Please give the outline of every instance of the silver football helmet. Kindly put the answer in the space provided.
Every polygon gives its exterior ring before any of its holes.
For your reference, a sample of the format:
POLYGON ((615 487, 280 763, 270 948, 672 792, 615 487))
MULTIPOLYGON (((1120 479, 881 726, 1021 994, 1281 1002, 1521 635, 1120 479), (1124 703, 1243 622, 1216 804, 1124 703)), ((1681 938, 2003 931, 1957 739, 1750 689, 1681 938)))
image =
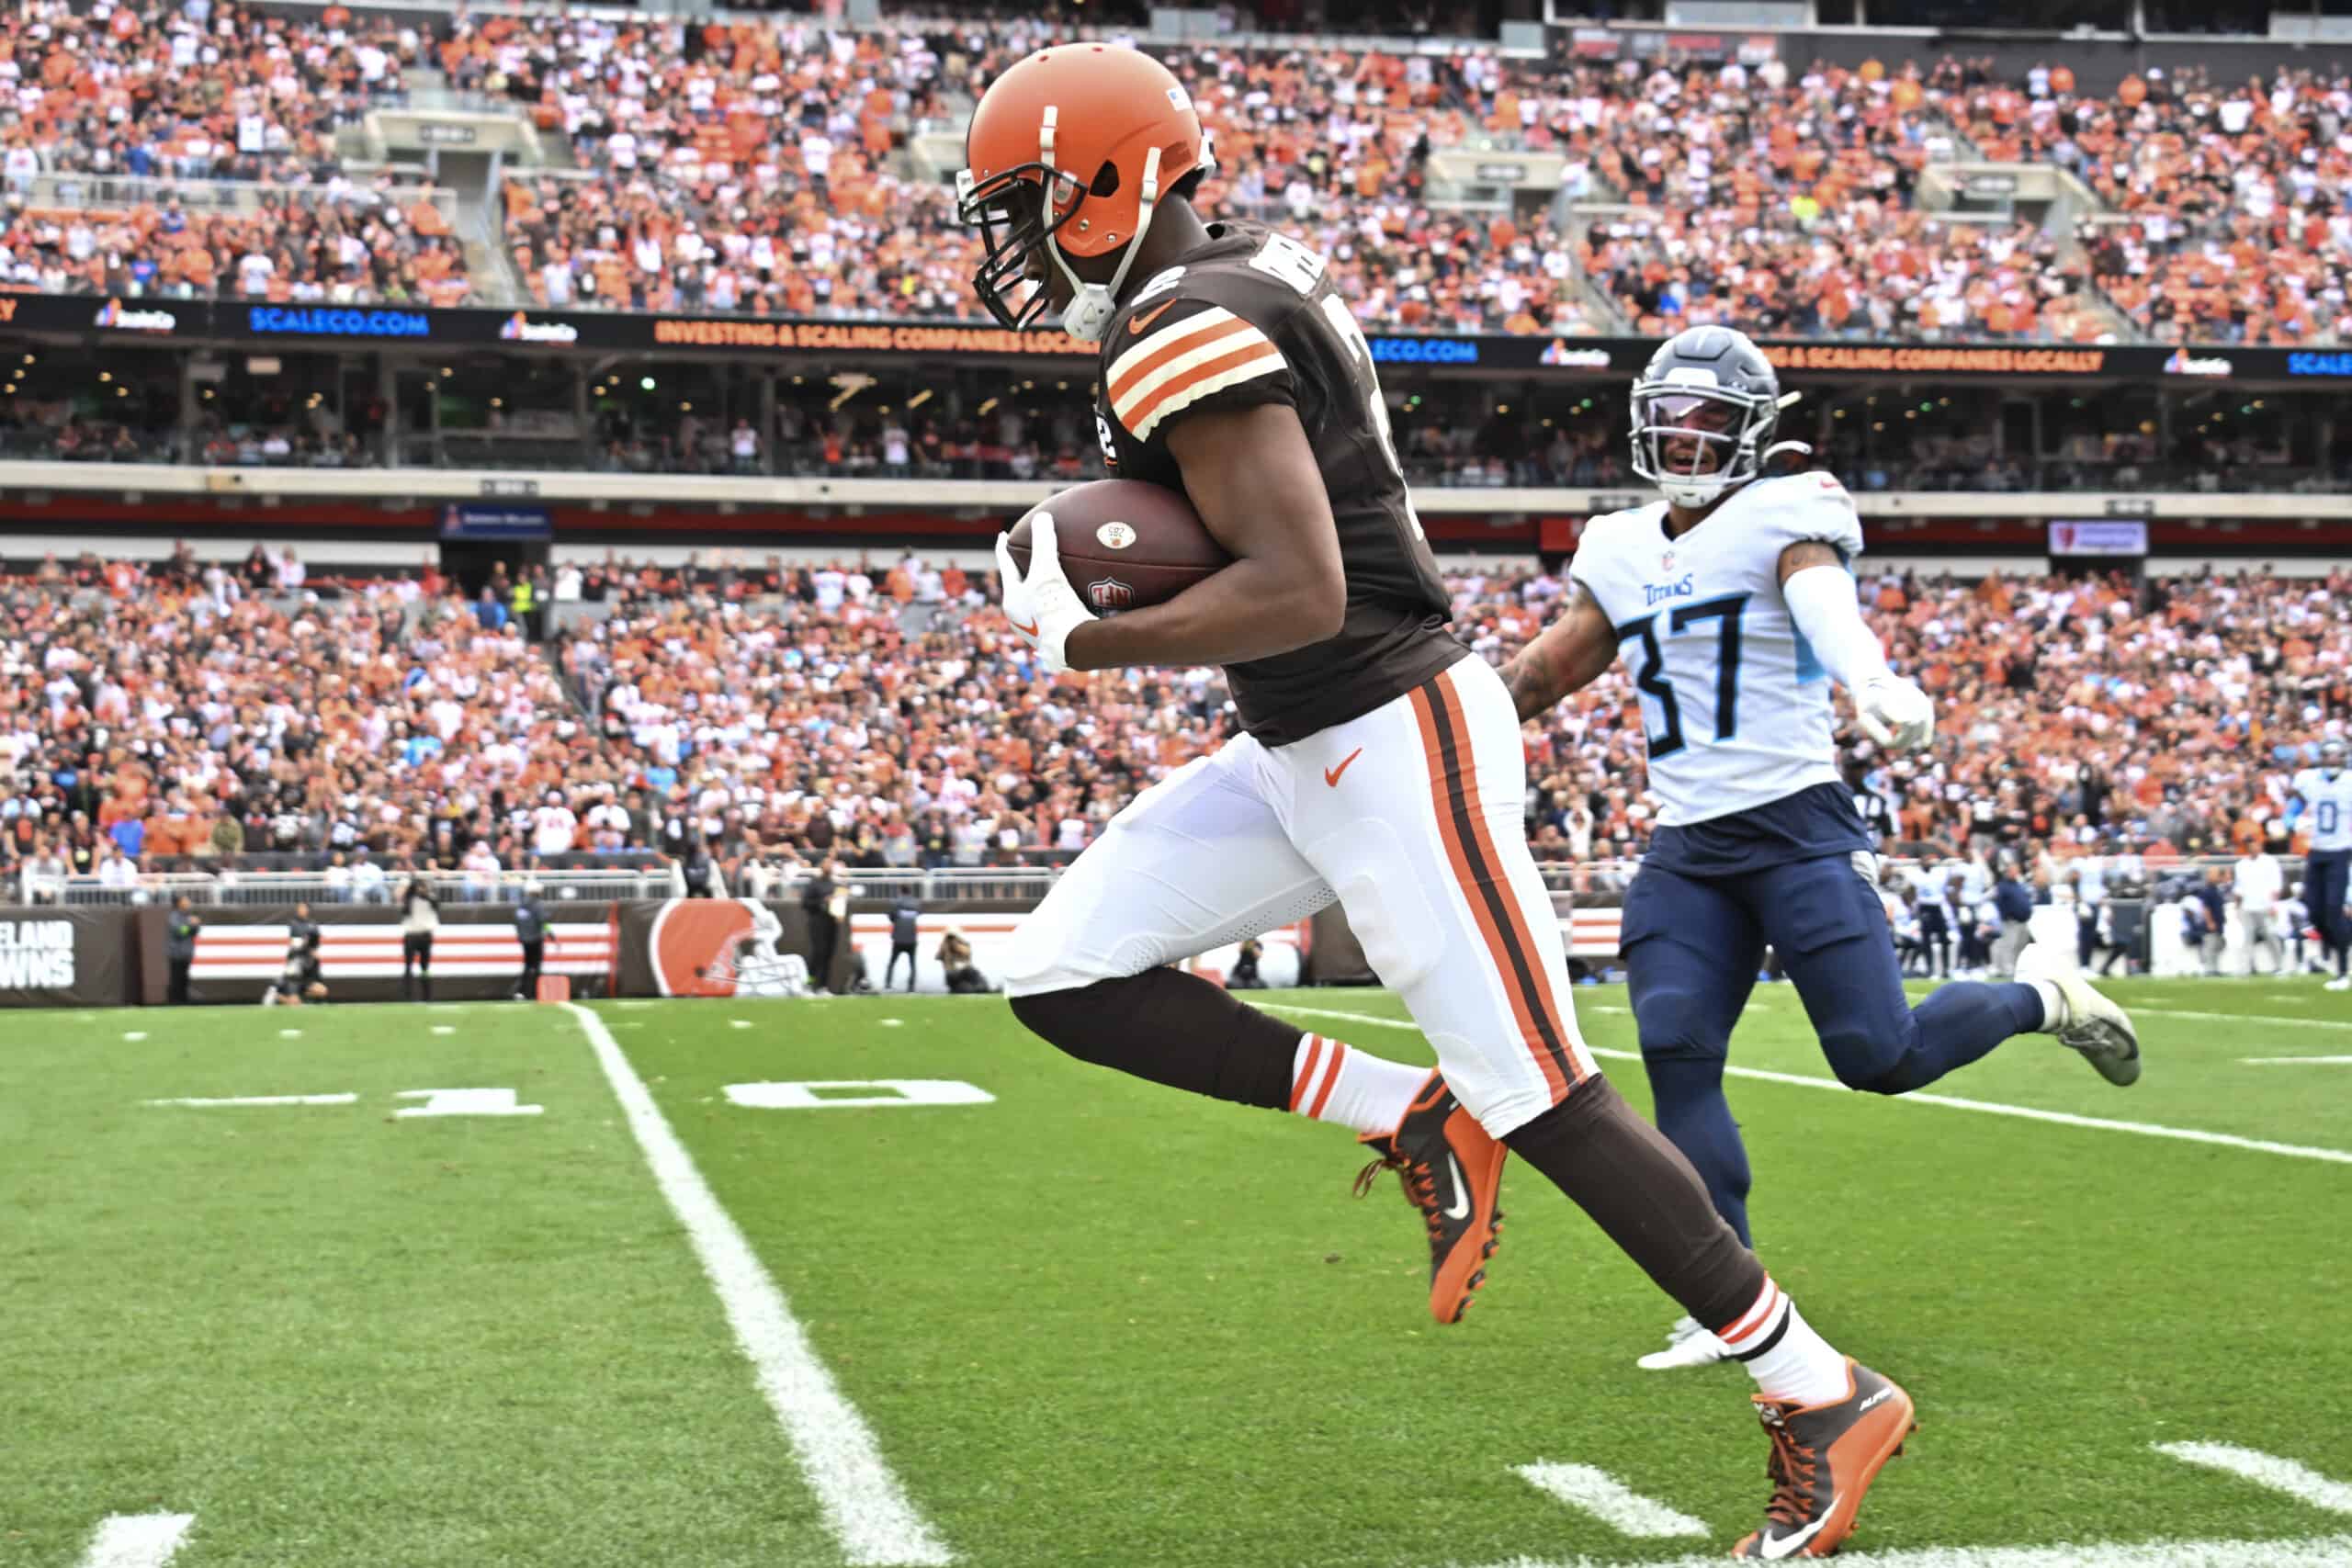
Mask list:
POLYGON ((1690 328, 1663 343, 1634 387, 1632 397, 1632 468, 1679 508, 1698 509, 1713 503, 1730 490, 1760 477, 1783 401, 1775 370, 1754 341, 1734 329, 1713 325, 1690 328))

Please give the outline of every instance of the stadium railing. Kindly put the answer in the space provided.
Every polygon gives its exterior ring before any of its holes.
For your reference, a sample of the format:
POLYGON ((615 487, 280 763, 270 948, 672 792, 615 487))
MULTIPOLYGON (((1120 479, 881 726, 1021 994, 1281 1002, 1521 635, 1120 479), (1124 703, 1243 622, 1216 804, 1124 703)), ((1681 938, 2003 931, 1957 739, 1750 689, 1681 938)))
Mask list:
MULTIPOLYGON (((337 880, 318 870, 142 873, 134 886, 110 886, 94 874, 64 877, 57 902, 71 906, 165 904, 183 892, 198 905, 288 905, 306 901, 317 905, 390 904, 408 873, 392 871, 371 887, 354 886, 348 877, 337 880)), ((461 871, 427 873, 446 903, 516 902, 526 883, 536 883, 544 899, 563 902, 665 898, 681 889, 674 868, 498 873, 495 876, 461 871)))
POLYGON ((100 212, 177 205, 187 212, 230 215, 255 211, 266 205, 393 206, 406 211, 421 201, 430 205, 452 225, 458 216, 458 197, 452 189, 426 185, 398 185, 379 189, 357 183, 336 192, 325 186, 233 180, 191 180, 85 172, 46 172, 7 176, 6 186, 27 208, 38 210, 100 212))

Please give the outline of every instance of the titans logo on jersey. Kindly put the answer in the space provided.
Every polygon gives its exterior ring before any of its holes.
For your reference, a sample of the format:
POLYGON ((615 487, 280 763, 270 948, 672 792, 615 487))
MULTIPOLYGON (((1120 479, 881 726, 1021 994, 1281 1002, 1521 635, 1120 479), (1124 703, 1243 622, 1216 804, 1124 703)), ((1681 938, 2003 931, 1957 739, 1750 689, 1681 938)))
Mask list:
POLYGON ((2352 852, 2352 769, 2339 771, 2332 779, 2320 768, 2305 768, 2296 774, 2292 782, 2293 794, 2304 803, 2303 822, 2308 824, 2310 850, 2314 852, 2352 852))
POLYGON ((1590 520, 1569 569, 1611 620, 1640 694, 1645 720, 1650 786, 1660 801, 1663 826, 1685 826, 1753 809, 1817 785, 1837 784, 1831 682, 1794 624, 1781 594, 1778 561, 1788 546, 1804 540, 1827 543, 1849 561, 1863 547, 1853 501, 1834 476, 1812 472, 1747 484, 1679 537, 1668 536, 1665 501, 1590 520))

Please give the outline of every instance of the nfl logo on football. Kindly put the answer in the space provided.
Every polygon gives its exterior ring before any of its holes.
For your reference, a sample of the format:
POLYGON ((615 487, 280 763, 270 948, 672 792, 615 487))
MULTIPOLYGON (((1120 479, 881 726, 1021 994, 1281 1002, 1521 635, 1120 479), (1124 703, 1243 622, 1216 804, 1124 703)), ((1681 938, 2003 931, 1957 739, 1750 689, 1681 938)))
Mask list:
POLYGON ((1090 581, 1087 591, 1089 601, 1097 612, 1108 612, 1125 609, 1133 604, 1133 588, 1113 577, 1090 581))

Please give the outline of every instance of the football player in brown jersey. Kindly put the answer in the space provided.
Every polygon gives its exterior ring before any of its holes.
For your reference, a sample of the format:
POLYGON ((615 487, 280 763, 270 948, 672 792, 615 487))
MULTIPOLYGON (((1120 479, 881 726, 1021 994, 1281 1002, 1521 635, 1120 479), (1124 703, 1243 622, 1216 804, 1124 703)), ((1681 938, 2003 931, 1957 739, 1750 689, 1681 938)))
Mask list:
POLYGON ((1371 349, 1319 254, 1253 224, 1207 224, 1192 208, 1210 152, 1186 88, 1156 61, 1123 47, 1084 43, 1044 49, 1006 69, 972 114, 958 201, 985 243, 975 290, 1008 328, 1058 323, 1102 352, 1097 415, 1106 457, 1120 475, 1180 488, 1234 562, 1163 604, 1097 618, 1062 575, 1050 524, 1036 520, 1026 573, 999 550, 1006 615, 1045 671, 1222 665, 1244 732, 1136 797, 1069 869, 1015 935, 1004 987, 1024 1025, 1076 1057, 1205 1095, 1344 1123, 1401 1176, 1432 1245, 1430 1311, 1455 1320, 1483 1273, 1506 1146, 1555 1184, 1755 1375, 1772 1441, 1773 1497, 1739 1555, 1826 1555, 1849 1533, 1862 1494, 1912 1425, 1908 1396, 1828 1347, 1717 1214, 1688 1161, 1619 1097, 1595 1066, 1571 1009, 1561 929, 1523 835, 1524 762, 1514 701, 1498 674, 1447 630, 1448 601, 1394 452, 1371 349), (1438 1072, 1395 1064, 1256 1010, 1170 962, 1310 914, 1337 899, 1381 979, 1398 992, 1439 1055, 1438 1072))

